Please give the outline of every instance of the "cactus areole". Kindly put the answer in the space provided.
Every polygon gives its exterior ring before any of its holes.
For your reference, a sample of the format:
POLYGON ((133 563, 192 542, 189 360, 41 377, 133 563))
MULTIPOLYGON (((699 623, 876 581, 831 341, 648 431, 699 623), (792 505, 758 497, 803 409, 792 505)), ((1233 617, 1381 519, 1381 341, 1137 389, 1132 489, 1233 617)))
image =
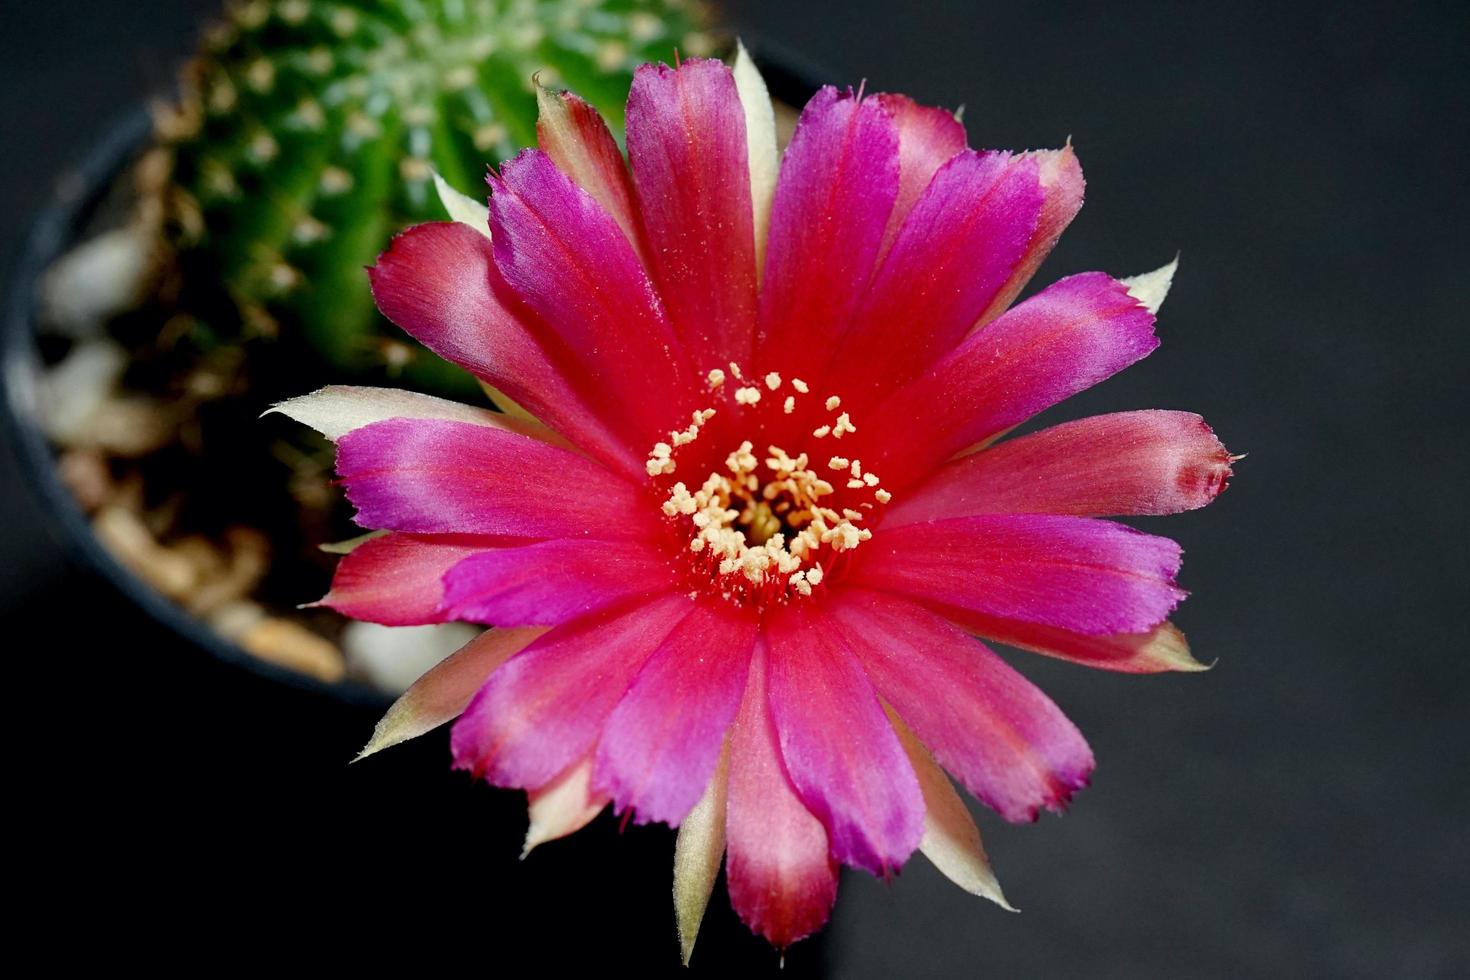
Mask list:
POLYGON ((159 220, 164 248, 174 258, 172 284, 179 312, 174 331, 203 349, 278 337, 301 343, 345 374, 402 373, 421 386, 450 391, 473 391, 473 379, 425 352, 376 313, 362 270, 404 226, 439 216, 433 173, 461 187, 481 186, 485 168, 536 142, 534 84, 572 86, 621 128, 622 104, 634 66, 651 58, 702 54, 711 46, 692 5, 674 0, 260 0, 230 6, 183 73, 179 99, 155 110, 157 143, 152 165, 141 168, 146 211, 159 220))

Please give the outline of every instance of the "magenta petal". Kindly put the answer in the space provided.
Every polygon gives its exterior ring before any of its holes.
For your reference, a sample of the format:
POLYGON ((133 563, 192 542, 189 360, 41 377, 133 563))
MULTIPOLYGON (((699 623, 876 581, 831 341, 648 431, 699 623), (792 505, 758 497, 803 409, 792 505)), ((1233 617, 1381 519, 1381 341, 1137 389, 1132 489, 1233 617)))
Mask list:
POLYGON ((642 446, 633 454, 599 419, 599 414, 568 381, 568 365, 542 346, 535 338, 534 317, 508 290, 495 269, 490 241, 473 229, 458 223, 432 223, 415 226, 397 236, 369 271, 375 301, 384 315, 435 353, 468 370, 520 404, 539 419, 587 451, 630 472, 638 472, 642 446))
POLYGON ((642 542, 564 539, 478 551, 453 566, 443 577, 444 608, 449 617, 497 626, 556 625, 654 591, 666 590, 669 582, 669 558, 642 542))
POLYGON ((951 355, 886 400, 860 432, 865 468, 882 474, 885 487, 897 491, 944 460, 1109 377, 1150 353, 1159 343, 1153 333, 1154 318, 1118 281, 1097 272, 1067 277, 1014 308, 983 329, 972 333, 951 355))
POLYGON ((453 536, 418 536, 392 533, 364 542, 342 558, 335 571, 330 592, 319 603, 352 618, 394 626, 433 624, 455 618, 442 610, 444 573, 467 557, 502 542, 496 537, 453 536))
POLYGON ((827 86, 809 100, 783 159, 773 202, 769 240, 760 301, 760 350, 780 353, 780 358, 768 357, 769 368, 784 372, 794 363, 815 382, 840 332, 845 329, 870 278, 899 184, 898 134, 893 119, 875 99, 860 100, 827 86))
POLYGON ((1034 820, 1041 808, 1061 810, 1076 790, 1086 785, 1095 761, 1080 732, 1045 695, 977 641, 929 611, 892 596, 849 589, 832 604, 832 615, 846 627, 847 637, 877 691, 949 772, 977 797, 1010 821, 1034 820))
POLYGON ((591 750, 608 715, 621 698, 641 666, 692 607, 686 596, 667 596, 620 614, 602 613, 554 628, 494 672, 453 728, 451 743, 456 768, 466 769, 496 785, 532 789, 546 785, 591 750))
POLYGON ((797 603, 777 609, 769 618, 768 695, 787 771, 803 800, 828 829, 833 857, 881 876, 901 867, 920 842, 923 830, 923 802, 916 776, 859 662, 842 642, 828 618, 809 603, 797 603))
POLYGON ((731 70, 718 60, 689 59, 676 68, 648 63, 637 68, 627 104, 627 144, 649 246, 650 267, 672 322, 688 348, 710 359, 705 370, 735 361, 750 365, 756 304, 756 270, 749 165, 743 109, 731 70))
POLYGON ((880 531, 856 552, 848 581, 880 590, 906 594, 922 601, 1094 635, 1146 631, 1163 621, 1186 593, 1175 585, 1181 550, 1175 542, 1107 521, 1053 515, 982 515, 880 531))
POLYGON ((851 407, 862 407, 921 373, 954 348, 1006 283, 1030 239, 1043 201, 1034 160, 996 152, 980 154, 968 149, 945 162, 912 207, 839 349, 826 388, 841 394, 851 407))
POLYGON ((837 892, 837 866, 829 855, 828 836, 820 820, 807 809, 788 778, 768 704, 764 644, 758 641, 750 669, 748 683, 732 730, 726 819, 727 881, 731 904, 744 923, 781 950, 819 929, 827 920, 837 892))
POLYGON ((653 286, 621 228, 596 200, 557 168, 543 152, 528 149, 504 165, 500 178, 493 177, 490 210, 495 264, 506 281, 541 318, 567 350, 578 356, 586 382, 608 392, 618 403, 617 415, 633 419, 634 430, 651 445, 655 438, 666 435, 670 421, 683 420, 692 409, 693 383, 686 360, 653 286), (649 392, 661 392, 665 397, 651 398, 649 392))
POLYGON ((945 607, 940 610, 945 618, 975 635, 1032 652, 1102 670, 1140 674, 1174 671, 1196 672, 1209 669, 1194 658, 1183 634, 1172 623, 1164 622, 1147 631, 1094 636, 1037 624, 990 616, 970 610, 945 607))
POLYGON ((953 157, 966 149, 967 143, 964 127, 950 110, 922 105, 903 95, 884 93, 876 98, 894 119, 898 134, 900 164, 898 193, 885 231, 882 252, 886 253, 911 209, 928 186, 936 171, 953 157))
POLYGON ((676 826, 700 798, 716 767, 725 734, 737 711, 746 683, 751 650, 756 638, 757 618, 754 610, 720 603, 698 608, 677 626, 647 663, 610 716, 598 746, 592 785, 611 797, 616 811, 632 809, 638 822, 660 821, 676 826))
POLYGON ((539 146, 559 169, 590 194, 617 223, 637 252, 644 254, 643 237, 631 179, 619 148, 605 121, 592 105, 571 92, 553 92, 538 86, 537 94, 540 111, 537 128, 539 146))
POLYGON ((338 442, 337 469, 362 526, 415 533, 486 534, 533 537, 589 536, 620 539, 645 537, 656 525, 645 496, 634 487, 585 457, 512 433, 467 423, 439 420, 393 419, 359 428, 338 442))
POLYGON ((896 502, 883 519, 886 528, 984 513, 1040 513, 1085 516, 1172 514, 1205 506, 1227 486, 1232 458, 1199 415, 1175 411, 1147 410, 1097 416, 1069 422, 1023 437, 1011 439, 949 463, 928 481, 896 502))
POLYGON ((1082 206, 1085 187, 1081 166, 1069 144, 1061 150, 1037 151, 1026 155, 1036 160, 1044 200, 1039 217, 1023 256, 1014 269, 1008 282, 995 298, 990 307, 978 320, 982 326, 1004 311, 1027 284, 1082 206))

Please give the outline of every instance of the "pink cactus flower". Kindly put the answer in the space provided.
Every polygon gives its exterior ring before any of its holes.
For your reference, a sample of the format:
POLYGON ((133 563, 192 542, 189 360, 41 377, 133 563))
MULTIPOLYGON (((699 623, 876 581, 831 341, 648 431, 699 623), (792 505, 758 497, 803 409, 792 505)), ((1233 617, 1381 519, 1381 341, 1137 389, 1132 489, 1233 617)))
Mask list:
POLYGON ((602 119, 577 96, 542 91, 539 142, 490 176, 490 206, 444 191, 455 222, 419 225, 398 236, 370 274, 381 311, 432 350, 481 378, 504 414, 392 390, 332 387, 278 407, 337 441, 339 474, 361 525, 381 532, 343 558, 324 603, 350 616, 395 626, 463 620, 495 626, 420 680, 386 715, 366 753, 453 720, 454 766, 530 796, 529 848, 582 827, 603 809, 677 827, 675 905, 686 960, 722 859, 734 908, 749 927, 782 949, 823 926, 835 898, 840 863, 888 876, 920 850, 961 887, 1004 904, 971 816, 946 774, 1011 822, 1065 807, 1095 766, 1088 744, 1060 710, 978 638, 1112 671, 1200 670, 1168 616, 1180 601, 1178 545, 1101 518, 1175 513, 1206 505, 1225 487, 1233 459, 1196 414, 1144 410, 1092 417, 1000 441, 1029 418, 1147 356, 1174 266, 1123 281, 1098 272, 1070 276, 1011 306, 1082 203, 1083 177, 1072 149, 1022 153, 972 151, 955 115, 904 98, 824 88, 809 100, 782 155, 764 82, 742 51, 733 68, 709 59, 639 68, 627 104, 627 163, 602 119))

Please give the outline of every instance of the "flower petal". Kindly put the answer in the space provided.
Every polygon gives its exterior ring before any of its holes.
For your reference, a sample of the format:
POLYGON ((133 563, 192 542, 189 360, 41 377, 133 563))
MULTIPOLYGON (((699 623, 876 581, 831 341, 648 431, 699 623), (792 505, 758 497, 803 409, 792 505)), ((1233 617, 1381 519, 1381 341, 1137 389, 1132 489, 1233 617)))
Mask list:
POLYGON ((1171 262, 1155 270, 1120 280, 1134 297, 1152 314, 1156 315, 1163 304, 1170 290, 1178 265, 1177 255, 1171 262))
POLYGON ((894 119, 899 139, 899 189, 885 232, 881 252, 886 253, 914 205, 919 199, 940 167, 967 148, 967 139, 963 125, 950 110, 922 105, 903 95, 884 93, 875 97, 894 119))
POLYGON ((719 603, 698 606, 673 631, 643 667, 630 689, 611 713, 597 747, 593 784, 609 794, 617 811, 633 809, 635 821, 677 824, 702 795, 718 760, 724 736, 737 711, 746 682, 750 652, 755 640, 758 621, 754 609, 719 603))
POLYGON ((601 613, 552 629, 495 672, 474 698, 453 729, 451 744, 456 768, 468 770, 495 785, 528 788, 543 787, 591 751, 606 718, 627 689, 637 671, 691 607, 686 596, 668 596, 625 611, 601 613))
POLYGON ((334 573, 331 589, 319 603, 348 617, 391 626, 425 625, 445 622, 455 617, 443 609, 444 591, 443 578, 447 571, 469 556, 504 543, 502 537, 463 535, 422 536, 389 533, 362 542, 341 558, 334 573))
POLYGON ((668 556, 642 542, 587 539, 558 539, 514 547, 480 549, 459 561, 443 575, 443 609, 448 618, 499 626, 556 625, 654 591, 667 590, 669 579, 668 556))
POLYGON ((748 682, 731 735, 727 814, 727 883, 732 906, 745 924, 782 950, 819 929, 827 920, 837 894, 837 866, 829 855, 828 836, 821 822, 802 803, 786 773, 768 703, 764 644, 758 642, 751 663, 748 682))
POLYGON ((376 726, 370 740, 354 761, 358 761, 381 750, 419 736, 460 715, 476 692, 497 668, 544 633, 540 627, 486 631, 427 672, 396 700, 376 726))
POLYGON ((907 216, 862 303, 851 329, 844 334, 826 385, 859 409, 923 372, 955 347, 1008 279, 1030 237, 1043 201, 1035 161, 1023 156, 965 150, 940 167, 907 216))
POLYGON ((683 419, 698 406, 692 404, 694 390, 685 357, 653 286, 623 231, 595 199, 564 174, 540 150, 526 150, 503 166, 500 177, 492 176, 491 219, 495 265, 508 284, 538 316, 579 368, 578 390, 593 388, 606 393, 617 406, 615 416, 629 423, 624 428, 648 446, 666 432, 670 418, 683 419), (661 392, 665 397, 649 398, 649 392, 661 392))
POLYGON ((1059 425, 956 459, 939 470, 934 477, 899 500, 884 514, 884 528, 985 513, 1066 514, 1084 516, 1173 514, 1205 506, 1224 490, 1231 473, 1232 458, 1200 416, 1186 412, 1147 410, 1096 416, 1059 425))
POLYGON ((1082 206, 1085 186, 1081 167, 1070 144, 1059 150, 1037 151, 1026 155, 1037 161, 1039 178, 1044 200, 1035 226, 1022 258, 1016 265, 1007 283, 995 297, 990 306, 979 318, 977 326, 983 326, 1005 311, 1031 279, 1082 206))
POLYGON ((898 132, 893 119, 876 99, 862 100, 829 86, 820 90, 807 104, 784 156, 772 206, 771 226, 760 301, 760 336, 757 350, 780 353, 772 358, 768 369, 787 370, 796 363, 815 381, 841 331, 845 329, 872 274, 879 247, 899 186, 898 132))
POLYGON ((521 857, 525 858, 536 847, 544 843, 570 835, 583 827, 598 815, 608 802, 607 797, 592 793, 590 786, 591 758, 583 758, 549 783, 528 792, 528 827, 521 857))
POLYGON ((774 108, 762 75, 742 43, 738 42, 733 73, 744 115, 750 178, 756 270, 759 277, 763 270, 770 223, 772 202, 779 171, 779 162, 774 108))
POLYGON ((682 962, 688 966, 702 920, 724 856, 729 752, 727 743, 722 752, 714 774, 700 799, 680 824, 675 846, 673 891, 682 962))
POLYGON ((1041 808, 1061 811, 1076 790, 1086 785, 1094 764, 1091 752, 1079 731, 1046 696, 1003 662, 997 655, 934 613, 895 597, 850 589, 833 603, 832 615, 841 625, 878 692, 944 766, 974 795, 1010 821, 1035 820, 1041 808))
POLYGON ((651 270, 673 324, 688 349, 709 358, 711 367, 733 361, 749 363, 756 301, 755 244, 745 114, 731 69, 719 61, 695 58, 684 61, 676 68, 648 63, 636 69, 627 105, 627 145, 648 239, 651 270))
POLYGON ((634 453, 600 421, 597 411, 568 383, 569 364, 535 339, 534 316, 507 290, 494 266, 491 242, 470 228, 458 223, 432 223, 415 226, 396 236, 387 250, 368 271, 375 300, 385 316, 437 354, 473 373, 580 447, 629 473, 641 471, 641 448, 634 453))
POLYGON ((924 796, 925 812, 925 828, 920 850, 942 874, 965 891, 992 901, 1009 911, 1016 911, 1007 901, 991 868, 975 821, 947 776, 912 732, 890 708, 890 721, 913 766, 924 796))
POLYGON ((637 253, 644 254, 643 236, 631 179, 618 146, 604 119, 591 104, 571 92, 553 92, 538 83, 536 87, 539 114, 536 127, 540 148, 559 169, 596 200, 619 227, 637 253))
POLYGON ((982 441, 1087 388, 1146 356, 1157 346, 1152 317, 1121 283, 1098 272, 1067 277, 1006 313, 984 329, 971 334, 949 357, 887 399, 861 433, 864 467, 883 474, 885 487, 895 492, 960 450, 982 441))
POLYGON ((280 413, 315 430, 333 442, 350 432, 376 422, 392 418, 437 419, 460 421, 513 432, 567 448, 572 448, 560 435, 543 425, 488 410, 405 390, 362 386, 330 385, 306 395, 296 397, 273 405, 265 414, 280 413))
POLYGON ((856 552, 847 582, 912 596, 925 602, 1094 635, 1147 631, 1163 621, 1186 594, 1174 583, 1182 551, 1175 542, 1107 521, 1054 515, 980 515, 880 531, 856 552))
POLYGON ((1193 657, 1183 634, 1171 623, 1165 622, 1147 631, 1096 636, 948 607, 942 610, 944 617, 980 637, 1029 651, 1095 668, 1123 673, 1198 672, 1210 669, 1193 657))
POLYGON ((441 203, 451 220, 472 228, 489 240, 490 234, 488 212, 488 204, 484 201, 473 198, 452 187, 436 170, 433 174, 434 187, 441 203))
POLYGON ((349 500, 359 509, 356 519, 362 526, 417 533, 488 534, 532 537, 592 536, 611 540, 646 537, 655 519, 641 491, 584 457, 513 433, 457 421, 392 419, 354 430, 338 442, 337 468, 349 500))
POLYGON ((835 633, 830 620, 804 602, 776 609, 767 622, 769 701, 787 771, 807 807, 821 818, 830 836, 833 857, 879 876, 900 868, 917 847, 923 831, 923 801, 916 777, 858 661, 835 633))

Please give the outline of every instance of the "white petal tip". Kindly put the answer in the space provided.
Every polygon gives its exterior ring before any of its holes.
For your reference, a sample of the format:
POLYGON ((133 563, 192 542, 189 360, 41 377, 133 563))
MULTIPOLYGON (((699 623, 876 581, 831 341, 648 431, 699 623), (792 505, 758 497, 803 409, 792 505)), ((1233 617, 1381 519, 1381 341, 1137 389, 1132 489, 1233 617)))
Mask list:
POLYGON ((756 246, 756 269, 763 270, 772 203, 779 167, 774 107, 762 75, 742 43, 738 42, 732 72, 745 119, 754 239, 756 246))
POLYGON ((1213 669, 1218 662, 1218 659, 1208 663, 1204 663, 1196 660, 1192 656, 1185 660, 1181 660, 1174 665, 1174 671, 1192 673, 1207 672, 1213 669))
POLYGON ((1177 253, 1175 258, 1164 266, 1151 272, 1121 279, 1120 281, 1132 296, 1152 314, 1157 314, 1170 290, 1174 276, 1179 264, 1179 257, 1177 253))
POLYGON ((993 893, 984 893, 979 896, 987 899, 1005 911, 1012 913, 1018 914, 1022 911, 1010 904, 997 884, 994 889, 993 893))
MULTIPOLYGON (((317 546, 318 550, 324 553, 336 555, 345 555, 349 554, 365 543, 388 534, 386 530, 373 530, 357 536, 339 541, 322 543, 317 546)), ((318 606, 325 602, 330 594, 317 602, 298 608, 306 608, 318 606)))
POLYGON ((315 430, 320 434, 333 441, 346 433, 329 407, 325 412, 323 406, 333 406, 342 396, 342 392, 351 390, 341 386, 327 386, 308 394, 294 397, 274 404, 263 412, 259 418, 274 414, 281 414, 292 420, 315 430))
POLYGON ((942 854, 927 854, 941 872, 953 883, 967 893, 987 900, 1009 912, 1019 913, 1020 910, 1011 905, 1004 895, 999 883, 982 858, 972 863, 966 861, 966 866, 943 860, 942 854))
POLYGON ((454 221, 471 227, 490 239, 488 206, 461 192, 450 186, 436 170, 432 175, 440 201, 449 217, 454 221))

